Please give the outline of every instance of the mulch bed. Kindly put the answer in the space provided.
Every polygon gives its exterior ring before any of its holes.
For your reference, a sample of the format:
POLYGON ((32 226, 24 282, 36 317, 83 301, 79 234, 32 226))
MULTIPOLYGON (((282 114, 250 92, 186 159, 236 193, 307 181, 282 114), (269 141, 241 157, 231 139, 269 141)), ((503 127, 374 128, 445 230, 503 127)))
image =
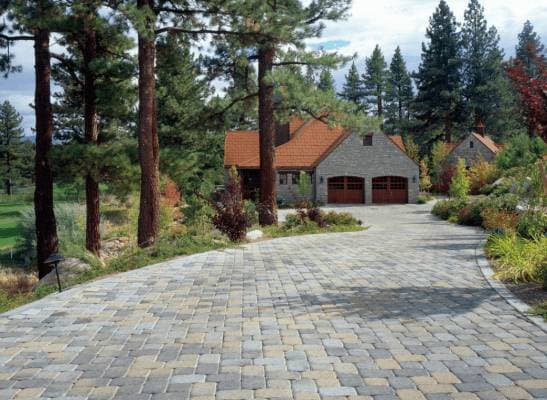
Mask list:
POLYGON ((536 304, 547 302, 547 290, 543 289, 541 284, 537 283, 521 283, 517 284, 510 282, 503 282, 506 286, 513 294, 515 296, 522 301, 531 306, 538 305, 536 304))

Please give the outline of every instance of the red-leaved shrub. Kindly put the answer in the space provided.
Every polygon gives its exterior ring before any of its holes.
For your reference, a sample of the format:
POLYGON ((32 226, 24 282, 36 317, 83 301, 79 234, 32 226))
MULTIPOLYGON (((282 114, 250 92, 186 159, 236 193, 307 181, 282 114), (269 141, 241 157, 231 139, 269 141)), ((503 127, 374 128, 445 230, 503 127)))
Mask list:
POLYGON ((439 182, 436 185, 435 190, 440 193, 448 193, 452 179, 455 173, 455 167, 451 165, 445 165, 443 168, 440 178, 439 182))
POLYGON ((228 236, 233 241, 237 242, 241 241, 245 238, 247 230, 247 221, 242 193, 240 180, 236 170, 232 169, 224 192, 220 194, 219 202, 213 201, 210 202, 216 213, 212 219, 213 225, 228 236))

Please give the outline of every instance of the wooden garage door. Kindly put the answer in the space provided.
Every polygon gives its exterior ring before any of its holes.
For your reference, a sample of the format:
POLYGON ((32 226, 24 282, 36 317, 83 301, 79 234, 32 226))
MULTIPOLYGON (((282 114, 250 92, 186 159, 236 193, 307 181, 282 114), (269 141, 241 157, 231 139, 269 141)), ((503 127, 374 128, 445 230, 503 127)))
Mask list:
POLYGON ((357 177, 349 177, 346 176, 342 177, 334 177, 328 179, 328 203, 342 203, 346 204, 359 203, 364 203, 364 179, 357 177))
POLYGON ((408 203, 408 179, 403 177, 393 176, 384 176, 382 177, 373 178, 372 183, 372 199, 373 203, 408 203))

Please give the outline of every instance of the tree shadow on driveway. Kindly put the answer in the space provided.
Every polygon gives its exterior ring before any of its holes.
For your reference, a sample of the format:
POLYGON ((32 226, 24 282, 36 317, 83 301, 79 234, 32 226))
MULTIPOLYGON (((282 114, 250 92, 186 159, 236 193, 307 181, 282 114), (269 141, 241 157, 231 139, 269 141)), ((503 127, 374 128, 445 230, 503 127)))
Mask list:
POLYGON ((355 287, 337 287, 337 292, 329 291, 319 295, 309 294, 300 294, 300 301, 290 302, 290 308, 304 306, 303 312, 315 312, 320 311, 327 314, 334 313, 344 316, 358 316, 367 320, 396 319, 417 319, 436 316, 454 316, 463 314, 474 309, 482 303, 495 296, 495 292, 490 288, 474 288, 456 287, 452 288, 436 287, 413 287, 387 288, 355 287))

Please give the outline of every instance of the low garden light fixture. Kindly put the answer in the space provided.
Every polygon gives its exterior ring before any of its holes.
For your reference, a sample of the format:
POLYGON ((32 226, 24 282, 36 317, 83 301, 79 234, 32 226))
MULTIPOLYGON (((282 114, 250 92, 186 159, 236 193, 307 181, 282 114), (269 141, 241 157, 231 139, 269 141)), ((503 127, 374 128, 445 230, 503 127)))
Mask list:
POLYGON ((57 253, 52 253, 44 262, 44 264, 48 265, 52 265, 53 264, 56 274, 58 284, 58 288, 59 292, 62 292, 62 290, 58 269, 58 264, 62 261, 64 261, 64 257, 61 255, 57 253))

